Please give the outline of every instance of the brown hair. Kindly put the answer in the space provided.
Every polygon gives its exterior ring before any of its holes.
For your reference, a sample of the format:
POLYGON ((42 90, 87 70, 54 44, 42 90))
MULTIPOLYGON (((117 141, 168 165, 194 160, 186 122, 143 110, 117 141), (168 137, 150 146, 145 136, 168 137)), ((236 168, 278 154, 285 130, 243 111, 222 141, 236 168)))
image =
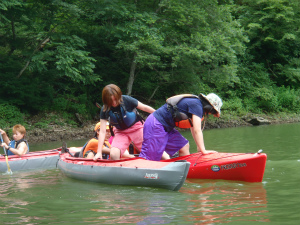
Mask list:
POLYGON ((118 103, 119 105, 122 101, 122 92, 120 88, 117 85, 113 84, 109 84, 104 87, 102 91, 102 101, 104 105, 104 107, 103 111, 105 111, 109 110, 112 105, 112 100, 111 98, 113 95, 118 103))
POLYGON ((26 134, 26 130, 25 127, 20 124, 18 124, 14 126, 13 129, 13 133, 16 133, 17 131, 24 135, 24 138, 26 134))

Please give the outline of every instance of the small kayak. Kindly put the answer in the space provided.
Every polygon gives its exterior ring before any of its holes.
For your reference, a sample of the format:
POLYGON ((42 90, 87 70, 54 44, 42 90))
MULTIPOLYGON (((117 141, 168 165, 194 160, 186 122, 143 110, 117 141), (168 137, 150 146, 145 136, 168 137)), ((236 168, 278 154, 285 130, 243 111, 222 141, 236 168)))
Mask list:
POLYGON ((174 158, 166 160, 161 160, 164 162, 170 162, 178 160, 185 160, 191 163, 187 178, 196 179, 216 179, 233 180, 251 182, 262 182, 267 158, 267 155, 263 153, 220 153, 215 153, 203 155, 202 153, 196 153, 185 156, 179 157, 174 158))
POLYGON ((190 163, 186 161, 179 161, 175 160, 171 162, 163 162, 151 161, 136 157, 137 158, 132 158, 117 160, 100 160, 95 161, 91 159, 79 158, 70 156, 68 153, 62 153, 58 162, 58 168, 68 177, 81 180, 110 184, 119 185, 142 186, 161 188, 176 191, 180 189, 185 181, 190 165, 190 163))
MULTIPOLYGON (((34 152, 30 152, 22 156, 14 155, 8 156, 8 161, 10 168, 12 172, 36 169, 47 169, 56 168, 56 165, 59 158, 60 150, 61 149, 54 149, 52 150, 38 151, 34 152)), ((7 171, 7 164, 4 156, 0 155, 0 172, 3 173, 7 171)))

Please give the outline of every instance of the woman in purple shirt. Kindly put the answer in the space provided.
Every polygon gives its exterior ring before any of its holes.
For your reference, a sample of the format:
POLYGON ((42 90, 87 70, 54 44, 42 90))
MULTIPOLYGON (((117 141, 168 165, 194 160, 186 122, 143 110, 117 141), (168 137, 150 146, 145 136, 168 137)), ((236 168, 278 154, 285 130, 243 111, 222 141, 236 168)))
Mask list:
POLYGON ((189 126, 194 140, 197 146, 197 150, 205 154, 217 152, 215 151, 210 151, 205 149, 202 130, 201 128, 204 117, 210 114, 214 115, 216 117, 220 117, 222 101, 218 95, 211 93, 207 95, 201 94, 199 96, 191 95, 179 95, 169 98, 166 103, 149 116, 146 120, 144 126, 142 150, 141 151, 140 156, 146 159, 159 161, 164 151, 173 156, 178 150, 180 156, 186 155, 190 154, 189 149, 189 143, 175 128, 176 126, 181 127, 181 123, 186 121, 191 125, 189 126))

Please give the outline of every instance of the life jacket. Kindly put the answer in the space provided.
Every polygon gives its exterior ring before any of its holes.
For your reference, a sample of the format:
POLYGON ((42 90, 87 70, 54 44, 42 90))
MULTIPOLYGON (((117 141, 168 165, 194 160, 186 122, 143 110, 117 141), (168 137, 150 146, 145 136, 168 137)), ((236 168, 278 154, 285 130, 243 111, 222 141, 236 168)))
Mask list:
POLYGON ((143 123, 143 118, 139 115, 137 110, 135 108, 132 112, 128 112, 125 107, 124 103, 121 103, 120 106, 120 110, 119 110, 116 112, 112 112, 112 110, 109 110, 108 115, 110 119, 110 126, 115 126, 117 129, 124 130, 132 126, 137 122, 140 121, 143 123))
MULTIPOLYGON (((28 140, 22 139, 21 139, 18 141, 12 140, 9 144, 8 146, 12 148, 17 148, 18 146, 21 142, 25 142, 27 146, 28 149, 26 153, 25 153, 26 155, 29 151, 29 145, 27 141, 28 140)), ((8 157, 10 155, 15 155, 12 151, 8 150, 7 149, 7 153, 8 157)))
POLYGON ((167 107, 168 111, 171 110, 172 110, 172 115, 174 122, 177 127, 185 129, 193 127, 192 119, 188 117, 188 115, 184 113, 179 111, 177 106, 178 102, 184 98, 195 98, 199 99, 199 97, 195 95, 189 94, 182 94, 180 95, 176 95, 167 99, 166 102, 168 106, 167 107))
MULTIPOLYGON (((93 138, 86 142, 84 146, 82 148, 80 152, 78 157, 79 157, 83 158, 84 156, 83 154, 87 145, 90 141, 90 140, 94 139, 98 140, 98 139, 94 137, 95 138, 93 138)), ((103 160, 104 159, 108 159, 109 157, 109 155, 104 153, 102 155, 103 160)), ((104 141, 104 146, 110 148, 110 145, 108 141, 104 141)), ((91 150, 93 150, 92 148, 91 150)))

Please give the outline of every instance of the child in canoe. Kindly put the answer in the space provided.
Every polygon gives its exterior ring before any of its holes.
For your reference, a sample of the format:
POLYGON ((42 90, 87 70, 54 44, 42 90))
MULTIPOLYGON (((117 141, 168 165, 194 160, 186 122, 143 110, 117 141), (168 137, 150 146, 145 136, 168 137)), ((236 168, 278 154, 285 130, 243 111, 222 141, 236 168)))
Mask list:
MULTIPOLYGON (((94 130, 95 132, 94 137, 87 142, 83 147, 80 152, 79 157, 85 157, 83 158, 93 159, 96 154, 97 154, 98 144, 98 140, 100 132, 101 122, 98 122, 95 126, 94 130)), ((110 152, 111 145, 109 141, 111 134, 108 123, 107 123, 105 129, 106 127, 106 130, 104 142, 102 149, 102 158, 104 159, 108 159, 110 152)), ((123 155, 123 157, 127 158, 131 158, 135 156, 129 154, 127 149, 123 155)))
POLYGON ((7 155, 17 155, 21 156, 29 152, 29 146, 27 140, 25 139, 26 131, 25 127, 19 124, 18 124, 13 127, 13 139, 15 140, 10 141, 5 131, 1 129, 0 128, 1 140, 2 141, 1 146, 5 148, 7 153, 7 155))

